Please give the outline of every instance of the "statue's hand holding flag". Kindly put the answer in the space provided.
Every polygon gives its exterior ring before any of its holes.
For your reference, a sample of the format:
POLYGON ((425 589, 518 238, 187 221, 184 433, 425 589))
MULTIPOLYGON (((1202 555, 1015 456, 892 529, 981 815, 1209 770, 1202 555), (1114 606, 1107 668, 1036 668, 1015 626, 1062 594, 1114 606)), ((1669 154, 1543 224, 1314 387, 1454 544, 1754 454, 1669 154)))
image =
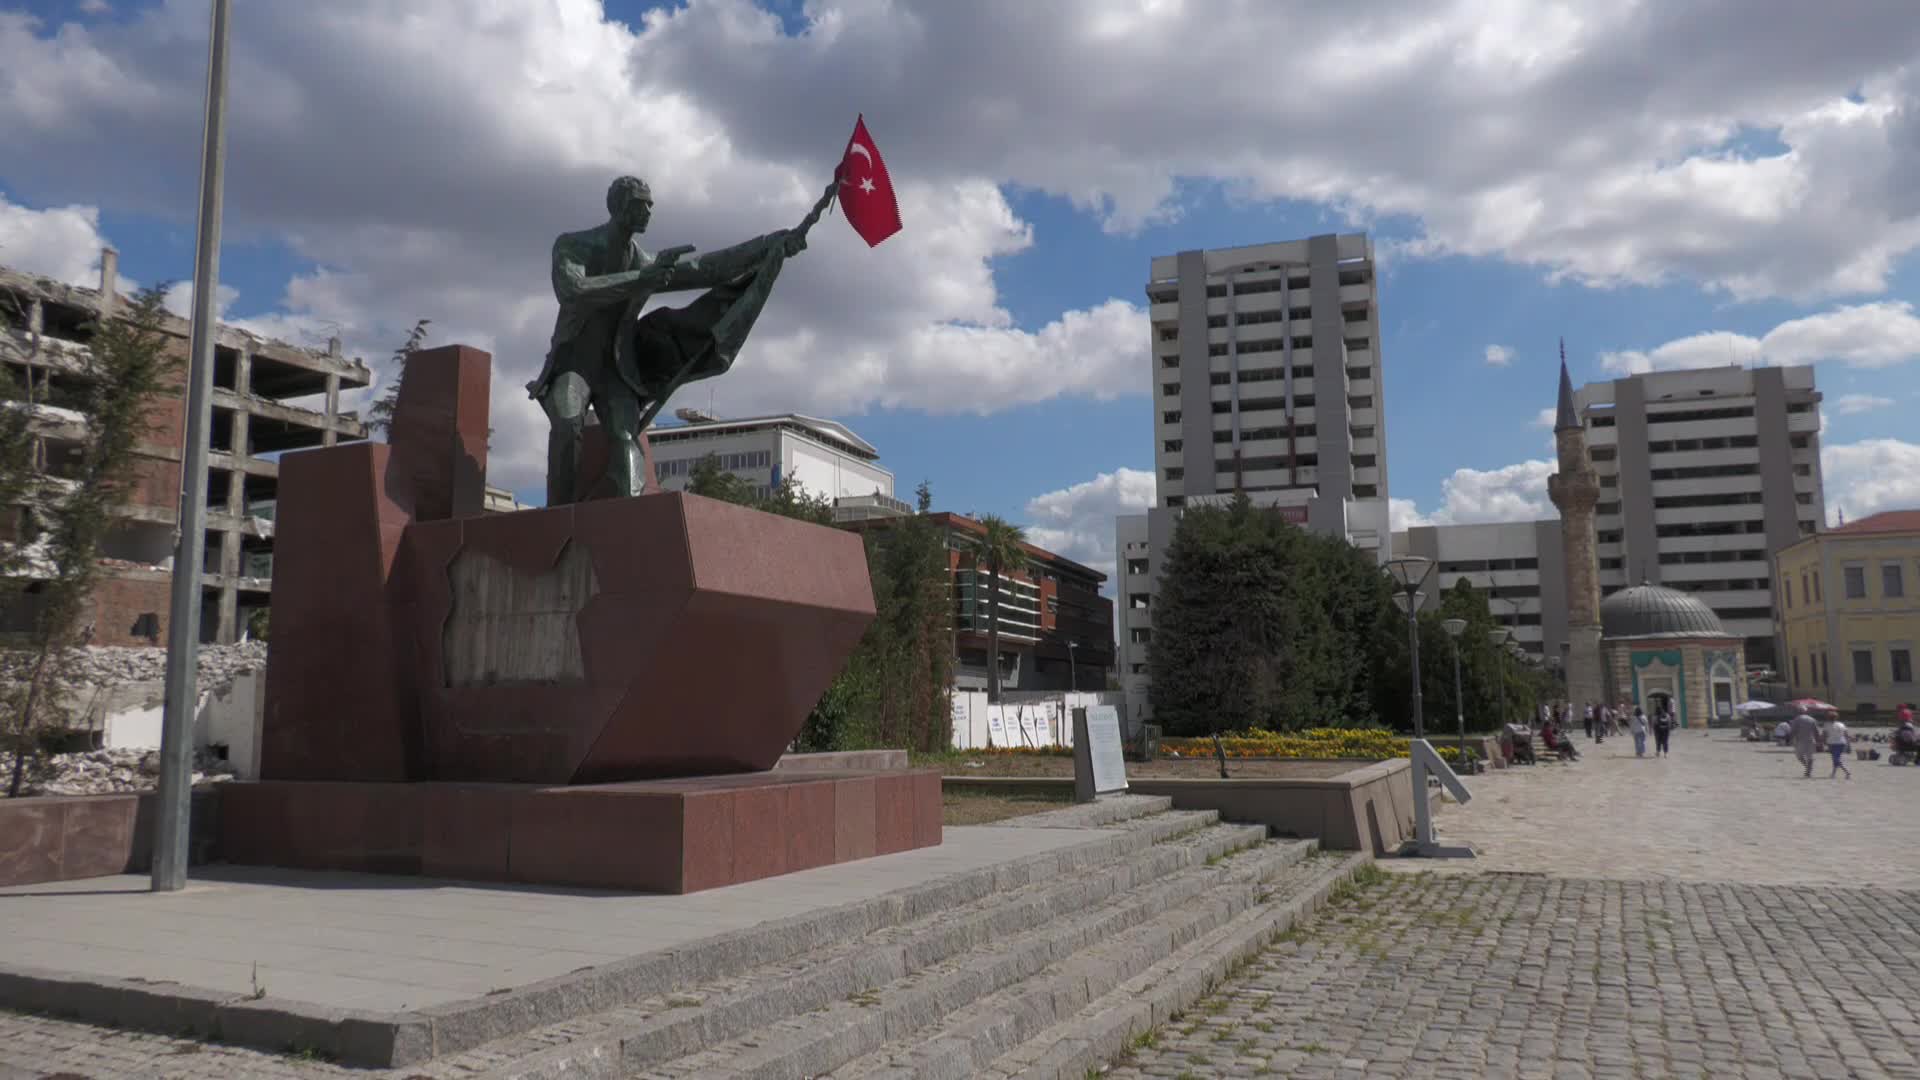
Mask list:
POLYGON ((804 236, 838 196, 849 223, 871 248, 902 229, 902 224, 891 180, 881 155, 865 126, 862 114, 856 120, 856 126, 832 181, 819 201, 797 228, 789 232, 790 239, 785 254, 790 257, 805 247, 804 236))

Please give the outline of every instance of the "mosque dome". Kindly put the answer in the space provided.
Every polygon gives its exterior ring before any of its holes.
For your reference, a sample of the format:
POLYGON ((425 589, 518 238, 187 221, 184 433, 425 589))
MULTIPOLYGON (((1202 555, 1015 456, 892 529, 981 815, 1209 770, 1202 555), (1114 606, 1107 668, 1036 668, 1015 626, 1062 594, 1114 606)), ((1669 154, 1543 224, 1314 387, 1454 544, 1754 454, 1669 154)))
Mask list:
POLYGON ((1623 589, 1604 598, 1599 607, 1603 638, 1730 638, 1718 615, 1703 602, 1688 593, 1651 584, 1644 584, 1623 589))

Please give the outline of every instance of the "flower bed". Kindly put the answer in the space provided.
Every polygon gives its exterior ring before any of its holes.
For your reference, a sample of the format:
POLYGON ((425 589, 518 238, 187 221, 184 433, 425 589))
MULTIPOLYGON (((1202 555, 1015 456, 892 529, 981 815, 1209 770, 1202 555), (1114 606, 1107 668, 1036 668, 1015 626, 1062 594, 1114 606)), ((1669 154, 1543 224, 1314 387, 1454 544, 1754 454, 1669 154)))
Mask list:
MULTIPOLYGON (((1393 732, 1380 729, 1344 729, 1322 728, 1289 733, 1258 731, 1229 733, 1221 736, 1221 748, 1228 758, 1330 759, 1335 758, 1353 758, 1375 760, 1409 756, 1409 740, 1393 732)), ((1197 757, 1215 755, 1213 740, 1209 738, 1166 738, 1161 741, 1161 753, 1166 756, 1197 757)), ((1442 758, 1451 762, 1458 760, 1458 747, 1453 745, 1435 745, 1442 758)))

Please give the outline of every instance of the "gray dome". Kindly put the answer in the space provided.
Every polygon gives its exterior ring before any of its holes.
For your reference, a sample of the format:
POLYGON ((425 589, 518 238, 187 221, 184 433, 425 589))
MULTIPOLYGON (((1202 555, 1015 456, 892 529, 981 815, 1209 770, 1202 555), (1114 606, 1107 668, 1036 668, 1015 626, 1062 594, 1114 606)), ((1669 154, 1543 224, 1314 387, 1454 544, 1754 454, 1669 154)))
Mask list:
POLYGON ((1623 638, 1730 637, 1716 613, 1703 602, 1684 592, 1650 584, 1643 584, 1621 590, 1603 599, 1599 607, 1603 636, 1610 639, 1623 638))

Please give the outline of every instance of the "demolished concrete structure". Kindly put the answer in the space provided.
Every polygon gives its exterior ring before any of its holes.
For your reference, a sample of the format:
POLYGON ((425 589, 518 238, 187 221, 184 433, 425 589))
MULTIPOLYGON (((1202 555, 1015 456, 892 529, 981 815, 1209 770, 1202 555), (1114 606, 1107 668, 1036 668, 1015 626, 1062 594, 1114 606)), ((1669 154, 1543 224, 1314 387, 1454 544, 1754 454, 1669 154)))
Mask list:
MULTIPOLYGON (((371 384, 371 372, 361 361, 341 356, 338 338, 321 351, 262 339, 229 325, 217 332, 209 462, 203 637, 228 644, 242 638, 249 615, 269 602, 280 451, 364 440, 368 427, 355 413, 340 411, 341 393, 371 384)), ((108 571, 93 597, 91 644, 149 645, 165 643, 183 452, 189 322, 169 315, 164 326, 183 362, 172 377, 172 388, 156 402, 153 430, 140 449, 139 475, 116 528, 101 549, 108 571)), ((59 404, 85 376, 91 326, 124 306, 117 292, 117 255, 110 247, 102 253, 99 287, 90 290, 0 266, 0 364, 28 394, 33 436, 41 442, 43 469, 55 481, 76 467, 86 436, 86 418, 59 404)), ((39 523, 33 506, 0 507, 0 541, 33 544, 39 523)), ((33 586, 0 612, 0 632, 22 630, 34 616, 33 586)))

